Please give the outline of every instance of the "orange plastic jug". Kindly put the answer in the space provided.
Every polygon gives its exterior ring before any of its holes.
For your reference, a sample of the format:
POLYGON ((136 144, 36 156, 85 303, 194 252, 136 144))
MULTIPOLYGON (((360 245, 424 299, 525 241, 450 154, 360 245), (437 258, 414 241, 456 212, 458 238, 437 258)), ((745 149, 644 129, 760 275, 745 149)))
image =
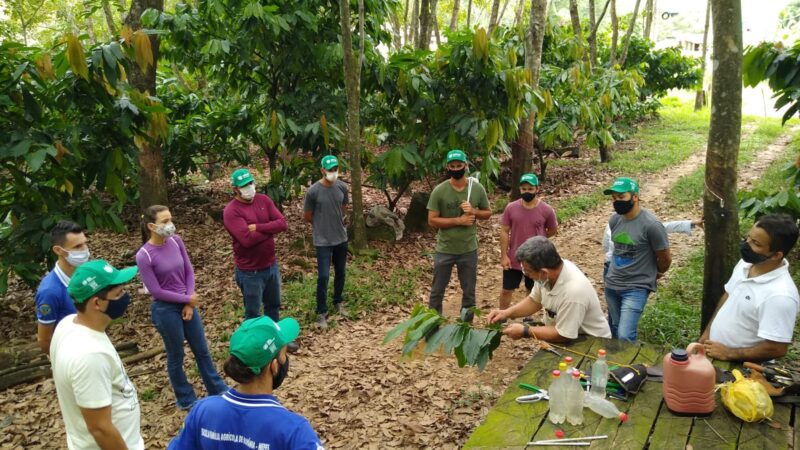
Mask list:
POLYGON ((663 397, 667 407, 672 413, 680 415, 708 415, 712 413, 715 407, 715 370, 710 360, 706 358, 703 345, 698 343, 692 343, 685 349, 674 349, 663 358, 663 397))

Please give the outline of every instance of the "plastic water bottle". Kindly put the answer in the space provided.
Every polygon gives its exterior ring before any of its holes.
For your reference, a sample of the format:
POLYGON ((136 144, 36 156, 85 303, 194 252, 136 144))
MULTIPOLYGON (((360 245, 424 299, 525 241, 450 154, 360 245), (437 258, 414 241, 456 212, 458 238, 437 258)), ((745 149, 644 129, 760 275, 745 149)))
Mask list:
POLYGON ((561 376, 561 371, 555 369, 552 373, 552 380, 548 389, 549 403, 549 412, 548 417, 551 422, 555 424, 559 424, 563 423, 565 419, 566 393, 564 386, 565 378, 561 376))
POLYGON ((606 359, 606 352, 603 348, 598 351, 598 358, 592 366, 591 383, 591 395, 595 395, 601 398, 605 398, 609 372, 608 365, 606 359))
POLYGON ((611 402, 596 395, 589 394, 585 396, 584 401, 585 406, 590 408, 591 410, 605 418, 612 419, 616 418, 625 423, 628 419, 628 415, 624 412, 620 412, 618 408, 611 402))
POLYGON ((571 376, 567 385, 567 405, 566 418, 569 423, 573 425, 581 425, 583 421, 584 393, 580 384, 580 373, 577 369, 573 371, 571 376))
MULTIPOLYGON (((563 361, 566 365, 567 369, 567 374, 571 374, 575 367, 573 364, 573 358, 569 356, 566 356, 563 361)), ((563 374, 563 369, 562 372, 563 374)))

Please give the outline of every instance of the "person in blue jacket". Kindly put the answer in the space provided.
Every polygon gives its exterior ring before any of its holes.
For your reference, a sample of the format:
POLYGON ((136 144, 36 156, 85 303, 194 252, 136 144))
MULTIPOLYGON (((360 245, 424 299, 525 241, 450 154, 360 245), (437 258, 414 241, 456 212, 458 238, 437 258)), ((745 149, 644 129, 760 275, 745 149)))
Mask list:
POLYGON ((268 315, 245 320, 230 338, 230 355, 224 366, 225 374, 239 384, 220 396, 211 396, 197 402, 186 418, 183 429, 169 444, 168 449, 243 449, 266 450, 299 449, 324 450, 321 441, 309 423, 304 417, 285 408, 273 394, 287 376, 289 365, 286 345, 296 339, 299 333, 299 325, 294 318, 285 318, 276 323, 268 315))

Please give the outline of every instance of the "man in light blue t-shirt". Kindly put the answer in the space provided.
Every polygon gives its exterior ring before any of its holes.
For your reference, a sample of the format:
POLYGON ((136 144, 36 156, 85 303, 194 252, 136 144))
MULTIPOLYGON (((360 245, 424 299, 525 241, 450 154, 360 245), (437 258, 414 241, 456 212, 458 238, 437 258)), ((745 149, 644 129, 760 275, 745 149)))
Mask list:
POLYGON ((276 323, 267 316, 245 320, 230 338, 230 355, 224 366, 225 373, 239 384, 222 395, 208 397, 198 402, 186 418, 184 426, 179 435, 170 442, 168 450, 219 450, 235 448, 246 448, 264 450, 296 449, 301 450, 324 450, 319 438, 309 423, 304 417, 285 408, 272 393, 285 379, 288 372, 289 362, 285 346, 298 337, 299 325, 294 318, 285 318, 276 323))
POLYGON ((671 263, 671 256, 667 234, 663 225, 650 211, 639 207, 639 185, 632 179, 623 177, 616 180, 612 186, 603 192, 607 195, 611 195, 615 212, 608 223, 614 248, 608 271, 604 276, 605 295, 608 306, 609 323, 613 337, 622 340, 633 341, 637 339, 638 322, 650 293, 656 291, 656 279, 661 277, 668 269, 671 263))
POLYGON ((44 353, 49 353, 50 343, 56 326, 61 319, 76 312, 73 302, 66 290, 75 268, 88 261, 90 254, 83 228, 79 224, 69 221, 61 220, 51 230, 50 234, 53 253, 57 255, 58 259, 52 270, 44 276, 37 290, 35 297, 37 324, 37 342, 44 353))

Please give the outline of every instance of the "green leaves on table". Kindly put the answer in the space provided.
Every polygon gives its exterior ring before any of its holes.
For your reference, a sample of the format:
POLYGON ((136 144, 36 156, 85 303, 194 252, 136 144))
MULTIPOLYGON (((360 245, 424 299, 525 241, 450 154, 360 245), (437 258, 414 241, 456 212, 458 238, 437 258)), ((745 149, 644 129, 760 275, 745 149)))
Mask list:
MULTIPOLYGON (((465 322, 462 318, 452 323, 448 323, 448 319, 442 316, 435 311, 420 304, 413 309, 410 318, 398 325, 388 332, 384 340, 384 345, 404 334, 404 345, 401 353, 407 357, 424 340, 426 344, 424 350, 427 355, 440 350, 447 354, 455 354, 460 368, 467 365, 477 366, 482 372, 492 356, 493 351, 499 346, 501 338, 500 325, 491 325, 487 328, 474 328, 469 322, 465 322)), ((481 312, 473 310, 476 315, 481 312)))

